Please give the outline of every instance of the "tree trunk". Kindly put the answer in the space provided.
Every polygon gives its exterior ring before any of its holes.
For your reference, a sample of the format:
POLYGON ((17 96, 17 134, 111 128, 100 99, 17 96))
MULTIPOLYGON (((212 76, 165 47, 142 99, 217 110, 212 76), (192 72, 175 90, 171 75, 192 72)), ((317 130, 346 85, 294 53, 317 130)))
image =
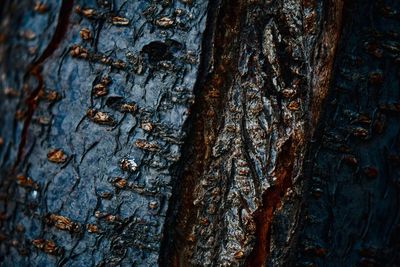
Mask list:
POLYGON ((400 198, 400 89, 400 5, 397 1, 291 0, 223 0, 205 1, 183 0, 134 1, 102 0, 71 0, 38 2, 5 0, 0 6, 0 190, 0 260, 4 266, 355 266, 400 266, 400 198))

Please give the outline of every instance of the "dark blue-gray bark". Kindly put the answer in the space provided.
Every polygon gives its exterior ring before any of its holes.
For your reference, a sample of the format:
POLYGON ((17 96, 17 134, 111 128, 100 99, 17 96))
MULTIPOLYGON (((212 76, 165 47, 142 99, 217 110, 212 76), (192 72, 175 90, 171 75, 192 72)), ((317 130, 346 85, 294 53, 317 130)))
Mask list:
POLYGON ((344 7, 342 36, 336 57, 331 87, 314 140, 305 159, 304 186, 301 198, 287 202, 286 207, 276 215, 273 229, 276 247, 289 247, 285 253, 278 249, 273 250, 272 266, 277 266, 284 261, 286 265, 307 266, 400 266, 400 185, 400 86, 400 1, 348 1, 344 7), (295 237, 288 241, 282 232, 292 221, 296 221, 295 237), (289 216, 288 210, 297 210, 289 216))
POLYGON ((2 201, 2 236, 0 260, 4 266, 41 266, 64 265, 71 266, 118 265, 153 266, 157 264, 164 222, 171 192, 171 167, 180 158, 180 147, 184 136, 183 123, 188 115, 188 108, 193 100, 193 89, 198 69, 201 39, 205 24, 207 2, 168 1, 45 1, 39 7, 32 1, 2 1, 2 18, 1 71, 0 129, 3 142, 0 152, 2 201))

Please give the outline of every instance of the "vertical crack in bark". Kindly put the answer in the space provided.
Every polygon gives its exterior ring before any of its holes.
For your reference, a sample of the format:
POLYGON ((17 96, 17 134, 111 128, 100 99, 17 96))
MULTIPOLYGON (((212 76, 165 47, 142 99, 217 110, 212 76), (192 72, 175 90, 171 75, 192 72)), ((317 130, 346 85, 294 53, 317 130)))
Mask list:
POLYGON ((196 101, 187 122, 189 126, 188 135, 183 152, 182 160, 178 164, 176 173, 179 178, 176 180, 175 191, 171 200, 170 209, 167 216, 167 223, 165 229, 160 262, 164 265, 179 266, 188 266, 192 252, 193 238, 192 228, 198 221, 197 210, 194 204, 194 191, 199 182, 199 178, 204 175, 210 163, 212 151, 219 130, 226 101, 227 91, 232 85, 237 65, 240 16, 243 1, 239 0, 231 1, 224 0, 220 1, 210 1, 208 11, 206 30, 203 38, 201 63, 195 89, 196 101))
POLYGON ((31 75, 34 76, 38 83, 35 89, 28 96, 25 101, 27 108, 19 145, 18 150, 17 158, 14 164, 14 171, 18 166, 23 157, 25 145, 26 145, 29 126, 34 113, 37 107, 38 97, 39 94, 44 85, 43 78, 41 74, 41 70, 42 64, 46 59, 50 57, 59 46, 65 35, 66 34, 69 22, 69 18, 73 7, 74 1, 72 0, 63 0, 60 8, 59 15, 56 28, 52 38, 44 51, 39 58, 28 67, 27 76, 31 75))
POLYGON ((271 227, 275 210, 281 206, 281 202, 286 192, 292 187, 293 165, 293 159, 295 155, 294 147, 292 143, 292 139, 291 138, 286 141, 282 147, 282 151, 277 160, 278 163, 276 175, 277 179, 274 185, 267 189, 262 196, 263 203, 259 210, 255 213, 256 231, 255 235, 256 237, 256 241, 252 252, 246 262, 246 266, 265 266, 266 260, 268 259, 270 248, 271 227))

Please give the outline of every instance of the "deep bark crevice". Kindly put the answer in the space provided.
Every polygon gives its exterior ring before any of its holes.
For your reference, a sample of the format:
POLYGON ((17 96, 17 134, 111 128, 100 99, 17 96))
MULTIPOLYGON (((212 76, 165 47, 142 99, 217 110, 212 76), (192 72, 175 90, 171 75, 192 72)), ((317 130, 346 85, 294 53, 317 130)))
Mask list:
POLYGON ((294 158, 295 152, 291 137, 284 144, 277 160, 278 164, 276 174, 277 179, 274 185, 267 189, 263 194, 262 200, 263 202, 261 208, 255 213, 256 231, 256 241, 252 252, 246 262, 246 266, 264 266, 268 258, 270 251, 270 245, 271 227, 274 217, 274 213, 280 206, 287 191, 292 185, 293 162, 290 160, 294 158))
POLYGON ((164 236, 160 261, 162 265, 179 266, 186 266, 190 264, 191 244, 194 238, 191 232, 194 225, 198 223, 197 211, 193 203, 194 199, 194 191, 199 182, 199 178, 205 174, 212 158, 211 153, 223 119, 222 115, 225 107, 227 91, 233 84, 237 66, 239 33, 241 26, 241 15, 244 9, 244 1, 240 0, 231 1, 223 0, 221 1, 213 1, 209 4, 206 28, 203 38, 201 62, 194 92, 196 101, 191 110, 191 114, 186 123, 186 128, 188 133, 182 154, 182 159, 176 166, 176 179, 174 187, 174 193, 171 199, 164 236))

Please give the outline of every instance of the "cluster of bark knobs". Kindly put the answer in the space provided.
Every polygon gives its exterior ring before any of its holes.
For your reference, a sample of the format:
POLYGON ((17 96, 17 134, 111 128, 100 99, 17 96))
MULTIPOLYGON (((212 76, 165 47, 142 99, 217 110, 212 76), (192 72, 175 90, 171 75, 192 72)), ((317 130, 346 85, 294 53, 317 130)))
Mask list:
POLYGON ((0 3, 0 266, 391 266, 400 266, 400 1, 392 0, 61 0, 18 1, 4 0, 0 3))

